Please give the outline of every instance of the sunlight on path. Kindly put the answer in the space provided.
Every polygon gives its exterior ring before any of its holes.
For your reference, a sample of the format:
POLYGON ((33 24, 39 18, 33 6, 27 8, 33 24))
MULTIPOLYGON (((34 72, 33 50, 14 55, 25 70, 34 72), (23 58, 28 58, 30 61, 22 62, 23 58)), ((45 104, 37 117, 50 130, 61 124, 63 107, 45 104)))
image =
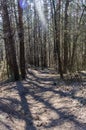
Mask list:
POLYGON ((49 70, 44 71, 35 69, 28 69, 28 75, 26 79, 26 80, 15 83, 9 83, 2 87, 2 91, 0 93, 0 98, 3 102, 0 103, 1 116, 0 117, 1 122, 0 122, 2 125, 0 130, 50 130, 86 130, 86 105, 86 101, 85 96, 86 88, 82 86, 75 86, 71 84, 72 85, 61 84, 61 80, 60 82, 58 78, 58 82, 57 85, 52 84, 55 77, 56 76, 53 77, 54 72, 50 73, 52 72, 49 70))

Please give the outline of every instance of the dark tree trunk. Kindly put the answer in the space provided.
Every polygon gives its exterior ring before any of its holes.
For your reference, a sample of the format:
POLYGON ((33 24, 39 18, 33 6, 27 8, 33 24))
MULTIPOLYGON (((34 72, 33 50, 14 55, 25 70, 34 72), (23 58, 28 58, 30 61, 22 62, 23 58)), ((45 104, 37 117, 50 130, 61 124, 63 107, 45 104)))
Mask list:
POLYGON ((57 56, 58 58, 58 68, 60 75, 61 78, 63 78, 62 64, 61 62, 60 51, 60 6, 61 2, 60 4, 61 1, 59 0, 59 4, 56 10, 55 5, 54 1, 53 1, 54 15, 54 32, 55 30, 54 37, 54 56, 57 63, 57 56), (58 19, 58 21, 56 20, 58 19), (58 24, 56 23, 58 22, 58 24), (57 18, 57 17, 58 17, 58 18, 57 18))
POLYGON ((19 18, 18 29, 18 33, 20 45, 20 67, 21 75, 22 79, 25 79, 26 74, 25 65, 25 54, 24 41, 24 35, 23 22, 23 17, 22 19, 23 15, 23 11, 21 7, 20 8, 19 0, 18 3, 18 12, 19 18))
POLYGON ((69 40, 68 31, 68 12, 67 14, 69 5, 69 0, 66 0, 65 7, 65 15, 64 28, 64 71, 66 74, 68 67, 68 44, 69 40))
POLYGON ((14 78, 14 80, 19 80, 19 74, 17 62, 16 57, 15 44, 13 36, 13 32, 10 24, 9 16, 7 6, 7 4, 5 0, 3 0, 2 8, 3 16, 2 15, 3 23, 3 29, 4 37, 5 47, 6 51, 7 63, 9 66, 11 72, 14 78))

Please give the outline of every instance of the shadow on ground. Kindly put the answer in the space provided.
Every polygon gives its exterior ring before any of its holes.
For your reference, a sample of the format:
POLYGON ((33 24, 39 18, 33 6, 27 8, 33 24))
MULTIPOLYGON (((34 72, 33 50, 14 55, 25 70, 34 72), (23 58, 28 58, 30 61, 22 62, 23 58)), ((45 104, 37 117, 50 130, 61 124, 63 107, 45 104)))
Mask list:
MULTIPOLYGON (((67 121, 68 122, 72 122, 74 125, 76 130, 86 130, 86 123, 80 122, 75 115, 66 111, 62 108, 57 108, 50 103, 49 100, 45 100, 42 95, 47 92, 51 92, 56 95, 56 94, 59 95, 60 98, 66 98, 66 97, 73 100, 77 100, 81 105, 86 106, 86 98, 85 98, 82 96, 76 96, 77 90, 77 84, 71 84, 72 88, 66 92, 62 90, 57 90, 55 89, 64 85, 65 87, 65 82, 62 81, 58 78, 58 80, 56 84, 53 83, 56 82, 57 78, 58 77, 51 76, 49 76, 50 72, 51 71, 47 71, 47 73, 44 71, 34 70, 30 70, 29 68, 28 73, 28 75, 26 79, 26 81, 22 82, 20 81, 16 83, 16 86, 8 88, 8 90, 12 90, 11 89, 14 91, 16 90, 18 93, 20 100, 17 99, 9 96, 10 97, 0 97, 0 112, 3 112, 7 114, 11 118, 13 118, 14 116, 15 119, 24 120, 25 124, 25 126, 24 130, 38 130, 38 128, 34 123, 34 119, 32 115, 32 113, 30 109, 29 104, 26 97, 29 95, 36 101, 43 104, 46 107, 44 108, 51 110, 49 111, 54 111, 60 117, 57 119, 51 119, 49 123, 45 125, 46 124, 41 124, 40 127, 43 130, 51 129, 51 130, 55 127, 58 127, 63 124, 67 121), (18 106, 20 106, 21 110, 19 109, 18 111, 18 106), (21 111, 23 111, 23 115, 22 116, 21 111), (73 88, 75 88, 76 86, 76 89, 73 88), (10 103, 7 103, 8 102, 10 103)), ((0 121, 6 128, 6 130, 12 130, 10 126, 6 124, 2 121, 0 121)), ((56 100, 58 100, 57 98, 56 100)))

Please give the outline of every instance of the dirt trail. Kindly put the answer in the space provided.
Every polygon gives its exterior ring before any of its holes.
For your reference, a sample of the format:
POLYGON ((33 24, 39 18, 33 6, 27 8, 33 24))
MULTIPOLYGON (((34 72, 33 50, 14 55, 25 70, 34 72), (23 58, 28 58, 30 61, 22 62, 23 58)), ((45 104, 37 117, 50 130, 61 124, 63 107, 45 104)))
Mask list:
POLYGON ((82 85, 82 84, 77 82, 69 84, 68 85, 64 82, 59 80, 58 75, 56 75, 54 71, 47 70, 41 71, 43 70, 28 69, 28 74, 26 80, 21 82, 20 81, 15 83, 9 83, 5 84, 0 87, 0 130, 86 130, 86 85, 82 85))

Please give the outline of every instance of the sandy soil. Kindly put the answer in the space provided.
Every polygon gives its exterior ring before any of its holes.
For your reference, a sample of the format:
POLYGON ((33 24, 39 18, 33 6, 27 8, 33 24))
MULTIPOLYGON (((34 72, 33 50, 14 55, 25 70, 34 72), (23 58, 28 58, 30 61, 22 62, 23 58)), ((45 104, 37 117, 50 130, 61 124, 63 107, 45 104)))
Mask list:
POLYGON ((41 71, 41 70, 32 69, 28 69, 28 74, 26 80, 21 82, 21 81, 14 83, 7 83, 0 86, 0 130, 86 130, 86 83, 85 81, 81 82, 78 82, 68 83, 60 80, 56 74, 52 71, 48 70, 41 71))

